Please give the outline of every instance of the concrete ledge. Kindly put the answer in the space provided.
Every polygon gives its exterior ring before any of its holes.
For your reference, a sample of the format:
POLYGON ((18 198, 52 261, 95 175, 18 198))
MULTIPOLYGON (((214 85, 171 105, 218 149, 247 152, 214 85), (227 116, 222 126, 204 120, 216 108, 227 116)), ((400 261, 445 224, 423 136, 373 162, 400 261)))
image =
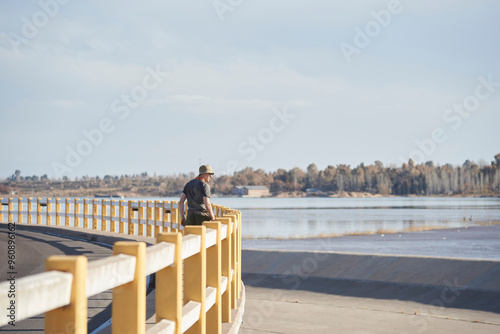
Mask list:
POLYGON ((231 319, 233 319, 232 323, 222 323, 222 333, 227 334, 234 334, 238 333, 240 328, 243 321, 244 310, 246 301, 245 287, 242 281, 241 292, 241 296, 237 303, 237 308, 231 311, 231 319))
POLYGON ((500 261, 463 260, 401 256, 384 256, 326 253, 300 252, 253 251, 243 250, 242 257, 244 264, 242 278, 247 286, 272 289, 283 289, 299 291, 307 291, 340 296, 391 300, 410 301, 429 305, 500 313, 500 261))
POLYGON ((441 258, 408 256, 396 256, 315 252, 265 251, 258 251, 242 250, 243 271, 247 274, 258 274, 296 276, 303 279, 312 277, 372 281, 389 282, 407 284, 445 286, 451 284, 460 288, 466 288, 479 290, 500 291, 500 261, 490 260, 472 260, 441 258))

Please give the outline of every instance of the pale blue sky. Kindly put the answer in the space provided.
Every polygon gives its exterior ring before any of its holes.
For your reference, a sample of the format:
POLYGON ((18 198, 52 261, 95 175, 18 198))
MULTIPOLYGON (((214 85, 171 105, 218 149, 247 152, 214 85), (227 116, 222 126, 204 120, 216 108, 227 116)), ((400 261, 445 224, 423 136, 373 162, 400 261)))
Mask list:
POLYGON ((313 161, 322 169, 328 165, 382 162, 399 165, 410 157, 419 162, 431 160, 437 163, 461 164, 467 159, 490 162, 500 150, 500 1, 353 1, 245 1, 210 0, 145 2, 43 0, 39 1, 1 1, 0 6, 0 180, 18 169, 25 175, 68 176, 147 173, 167 174, 196 171, 199 162, 210 163, 219 174, 248 166, 267 170, 305 168, 313 161), (357 52, 346 56, 346 44, 357 52), (92 130, 100 127, 102 136, 92 130))

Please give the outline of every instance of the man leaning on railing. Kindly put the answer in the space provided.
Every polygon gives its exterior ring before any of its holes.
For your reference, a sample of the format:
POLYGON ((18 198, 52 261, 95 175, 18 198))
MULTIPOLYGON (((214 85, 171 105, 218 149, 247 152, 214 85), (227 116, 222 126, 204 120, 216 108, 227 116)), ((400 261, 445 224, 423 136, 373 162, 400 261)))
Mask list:
POLYGON ((202 225, 203 221, 215 220, 215 218, 210 201, 210 187, 209 182, 214 173, 210 165, 203 165, 199 167, 199 176, 187 183, 184 188, 179 201, 179 211, 181 218, 181 223, 183 226, 188 225, 202 225), (184 214, 184 203, 187 198, 188 205, 187 219, 184 214))

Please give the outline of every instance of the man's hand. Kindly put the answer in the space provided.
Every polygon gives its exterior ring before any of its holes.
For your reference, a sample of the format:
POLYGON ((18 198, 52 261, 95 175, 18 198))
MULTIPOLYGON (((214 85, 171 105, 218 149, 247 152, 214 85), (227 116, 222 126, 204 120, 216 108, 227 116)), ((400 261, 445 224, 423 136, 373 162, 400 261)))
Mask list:
POLYGON ((186 225, 186 218, 183 216, 182 215, 181 221, 181 225, 184 226, 186 225))

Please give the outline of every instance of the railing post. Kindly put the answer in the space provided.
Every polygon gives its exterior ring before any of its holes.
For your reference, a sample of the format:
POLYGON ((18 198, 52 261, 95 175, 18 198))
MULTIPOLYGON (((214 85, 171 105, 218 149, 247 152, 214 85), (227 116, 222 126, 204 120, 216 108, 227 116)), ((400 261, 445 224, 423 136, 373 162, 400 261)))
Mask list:
POLYGON ((235 215, 231 214, 225 214, 224 217, 230 218, 232 222, 231 243, 231 267, 232 271, 231 282, 231 288, 232 292, 231 299, 231 308, 236 308, 237 298, 237 279, 236 281, 237 275, 237 258, 236 254, 237 254, 236 234, 237 220, 235 215))
MULTIPOLYGON (((116 211, 116 205, 115 207, 116 201, 112 200, 110 200, 110 232, 116 232, 116 222, 113 220, 116 216, 117 218, 116 211)), ((118 203, 119 205, 119 202, 118 203)))
MULTIPOLYGON (((28 224, 32 224, 33 222, 32 212, 33 210, 33 198, 29 197, 27 200, 27 220, 28 224)), ((1 222, 1 218, 0 220, 1 222)))
POLYGON ((170 229, 172 232, 173 226, 174 222, 175 223, 177 227, 174 232, 178 232, 179 230, 179 215, 178 202, 176 201, 172 201, 171 204, 171 216, 170 229), (176 206, 175 208, 173 207, 176 206))
POLYGON ((238 279, 237 283, 238 289, 238 298, 242 297, 241 296, 241 292, 242 284, 241 278, 242 260, 241 255, 242 257, 242 248, 241 250, 242 244, 242 220, 241 211, 238 211, 238 247, 237 251, 238 263, 238 279))
POLYGON ((78 216, 80 212, 80 209, 79 198, 75 198, 74 203, 74 227, 80 227, 80 219, 78 216))
POLYGON ((147 215, 146 228, 146 236, 151 237, 153 236, 153 225, 149 224, 152 219, 154 222, 154 226, 156 226, 156 222, 154 219, 155 215, 154 214, 155 206, 154 208, 155 202, 153 201, 147 201, 146 211, 147 212, 146 217, 147 215))
POLYGON ((217 220, 212 222, 204 222, 203 225, 207 228, 213 229, 217 231, 216 244, 206 250, 206 274, 207 278, 206 286, 216 287, 217 291, 215 304, 210 308, 206 315, 206 332, 212 334, 220 334, 222 329, 221 304, 221 293, 220 295, 221 287, 221 223, 217 220))
POLYGON ((175 322, 175 334, 181 334, 182 330, 181 326, 182 322, 182 308, 183 304, 182 293, 182 268, 183 264, 182 259, 182 233, 160 233, 157 237, 157 243, 164 242, 173 243, 175 247, 174 264, 161 270, 156 273, 156 322, 165 319, 175 322))
POLYGON ((22 200, 24 200, 20 197, 19 196, 17 201, 18 203, 17 218, 17 223, 22 223, 23 221, 23 214, 22 216, 23 205, 22 200))
POLYGON ((122 219, 125 219, 125 200, 120 200, 119 203, 119 233, 125 234, 125 222, 122 222, 122 219))
POLYGON ((46 207, 47 212, 46 213, 46 225, 51 225, 52 220, 51 218, 52 204, 51 202, 52 198, 47 198, 46 207))
POLYGON ((194 301, 200 303, 201 305, 199 320, 184 333, 191 334, 206 334, 206 314, 205 310, 206 290, 206 245, 205 240, 206 230, 206 226, 185 226, 185 234, 195 234, 201 236, 200 247, 200 252, 184 260, 184 301, 194 301))
MULTIPOLYGON (((132 202, 134 201, 128 201, 128 234, 131 235, 135 235, 135 225, 132 220, 133 218, 134 220, 134 212, 132 208, 132 202)), ((138 201, 138 208, 140 204, 138 201)), ((140 229, 140 224, 138 221, 138 223, 140 229)))
POLYGON ((164 201, 162 205, 162 217, 163 215, 162 224, 162 232, 171 232, 171 213, 170 215, 171 209, 171 203, 167 201, 164 201), (166 212, 167 208, 168 206, 168 213, 166 212), (168 226, 164 226, 167 222, 168 226))
POLYGON ((83 199, 83 218, 84 222, 83 227, 86 229, 90 228, 89 227, 89 217, 88 219, 89 211, 89 205, 87 199, 83 199))
POLYGON ((42 224, 42 209, 41 202, 42 198, 37 198, 37 224, 42 224))
POLYGON ((235 241, 236 239, 235 248, 235 263, 236 267, 235 269, 236 279, 235 277, 236 285, 236 299, 240 298, 241 290, 241 212, 237 210, 228 210, 228 214, 233 215, 235 219, 236 228, 235 241))
MULTIPOLYGON (((102 199, 101 202, 101 230, 103 231, 107 231, 107 219, 108 213, 106 201, 108 200, 102 199)), ((111 204, 111 198, 109 201, 110 201, 111 204)))
POLYGON ((45 333, 62 333, 83 334, 87 334, 87 306, 86 287, 87 265, 87 258, 84 256, 63 256, 58 255, 51 256, 46 260, 45 269, 47 271, 55 270, 67 272, 73 274, 71 296, 69 305, 50 311, 45 314, 45 333))
POLYGON ((11 223, 13 222, 13 198, 9 198, 8 201, 8 222, 11 223))
POLYGON ((55 201, 55 214, 56 226, 60 226, 61 224, 61 219, 60 215, 61 211, 60 198, 56 198, 55 201))
POLYGON ((93 230, 97 230, 98 228, 98 199, 93 199, 92 202, 92 228, 93 230))
POLYGON ((3 198, 0 198, 0 222, 3 222, 3 203, 2 205, 3 198))
POLYGON ((141 205, 145 202, 139 200, 138 203, 138 235, 140 236, 144 236, 145 234, 145 224, 140 222, 140 221, 145 219, 145 214, 144 216, 145 210, 145 208, 141 205))
POLYGON ((70 203, 71 199, 69 198, 65 198, 65 226, 70 226, 70 217, 71 205, 70 203))
POLYGON ((154 221, 155 219, 154 227, 155 225, 154 232, 155 236, 159 236, 159 233, 163 232, 163 219, 162 210, 163 206, 161 201, 155 201, 154 204, 154 221))
POLYGON ((113 289, 112 314, 112 334, 145 334, 146 312, 146 287, 145 266, 146 246, 144 242, 137 242, 119 241, 114 244, 113 251, 113 255, 122 254, 130 255, 136 257, 136 263, 134 279, 133 281, 113 289))
POLYGON ((221 241, 221 274, 228 279, 226 291, 222 295, 221 301, 222 311, 222 322, 231 322, 231 302, 232 298, 231 279, 231 219, 229 218, 221 217, 217 219, 220 221, 222 225, 226 225, 227 229, 227 233, 226 238, 221 241))

